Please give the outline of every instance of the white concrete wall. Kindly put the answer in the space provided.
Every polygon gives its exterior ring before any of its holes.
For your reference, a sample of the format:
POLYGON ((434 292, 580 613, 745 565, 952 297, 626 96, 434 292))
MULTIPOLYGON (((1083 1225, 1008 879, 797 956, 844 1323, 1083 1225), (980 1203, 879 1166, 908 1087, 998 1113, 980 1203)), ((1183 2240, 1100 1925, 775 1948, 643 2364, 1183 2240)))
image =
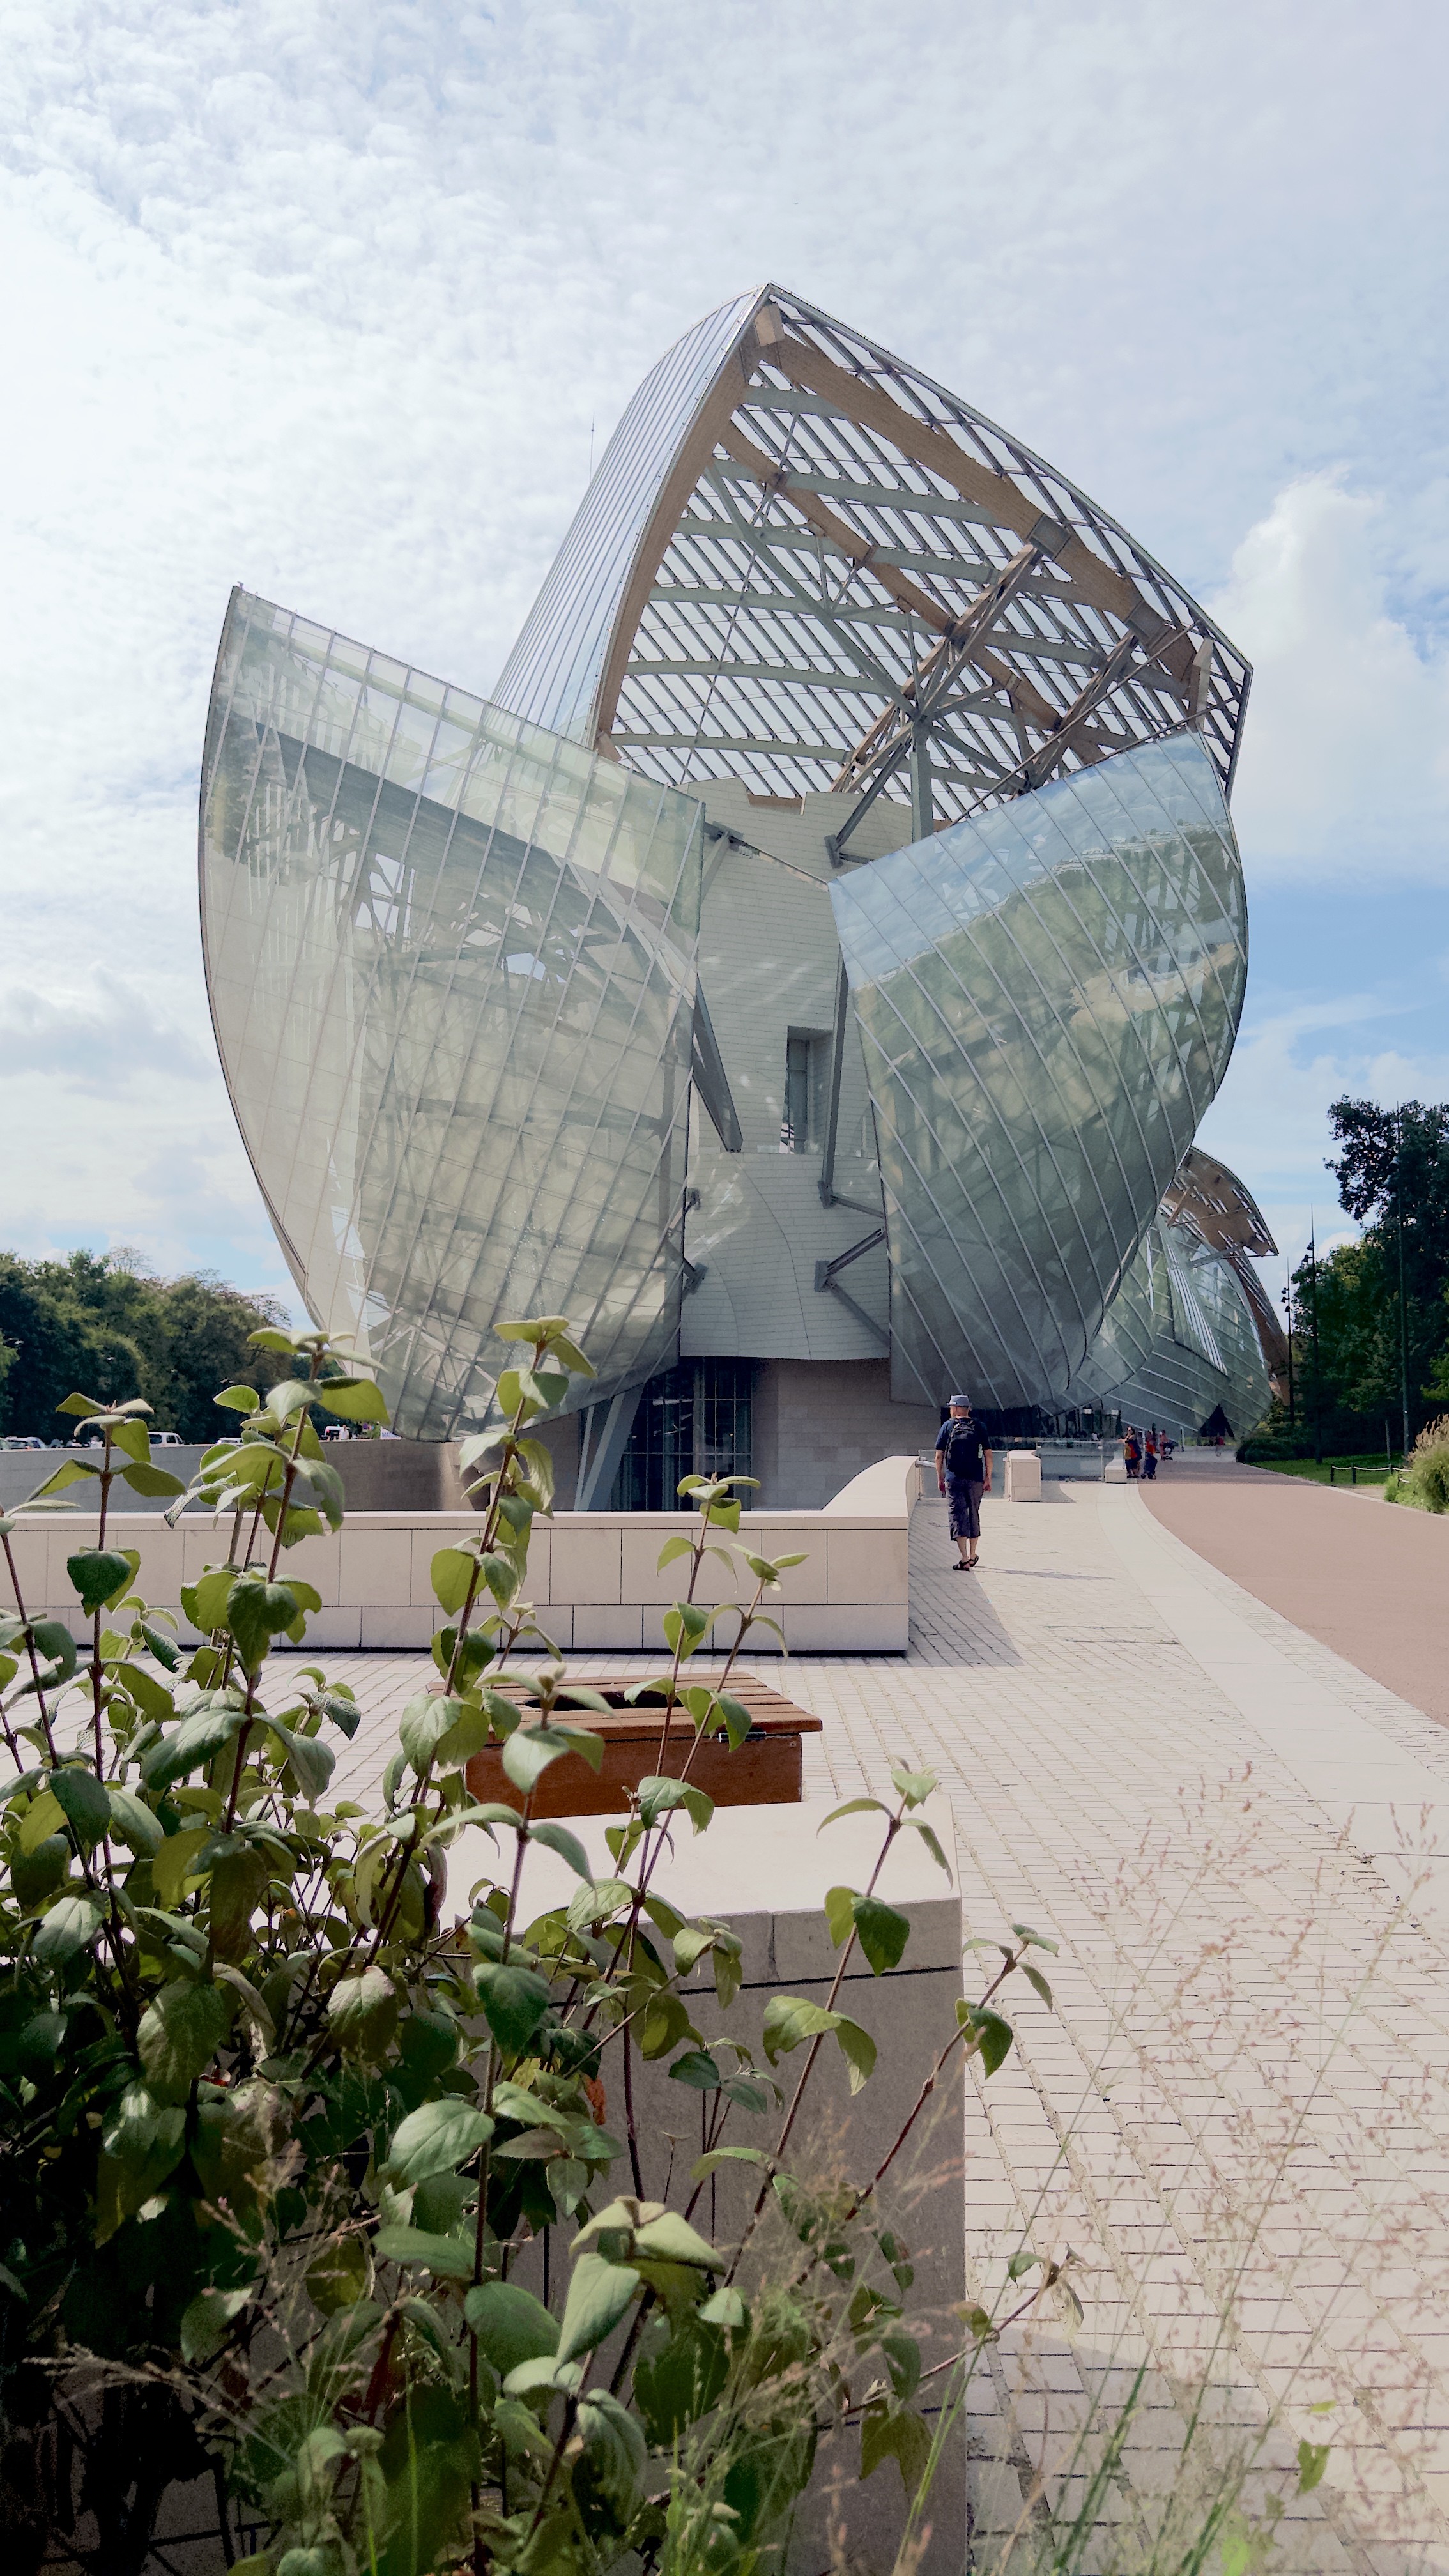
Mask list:
MULTIPOLYGON (((862 1510, 743 1514, 739 1538, 751 1551, 771 1557, 801 1551, 806 1562, 785 1571, 781 1591, 765 1605, 780 1620, 792 1651, 903 1652, 908 1632, 907 1514, 901 1477, 894 1477, 895 1498, 862 1510)), ((565 1513, 535 1523, 526 1590, 550 1636, 565 1650, 643 1651, 663 1647, 662 1613, 682 1590, 680 1560, 658 1573, 657 1558, 669 1535, 698 1528, 694 1513, 565 1513)), ((324 1607, 309 1620, 307 1643, 321 1648, 425 1649, 441 1620, 428 1575, 434 1553, 478 1529, 472 1513, 357 1512, 337 1534, 307 1539, 287 1553, 282 1567, 317 1588, 324 1607)), ((228 1533, 196 1515, 169 1531, 153 1516, 119 1514, 108 1521, 109 1542, 141 1551, 140 1590, 151 1604, 179 1610, 180 1590, 225 1556, 228 1533)), ((83 1632, 65 1558, 96 1541, 97 1517, 77 1513, 20 1526, 12 1540, 27 1611, 73 1622, 77 1637, 83 1632)), ((747 1572, 735 1584, 718 1561, 707 1557, 695 1597, 711 1604, 751 1587, 747 1572)), ((751 1654, 777 1650, 772 1631, 761 1629, 750 1640, 751 1654)), ((726 1616, 717 1633, 724 1647, 733 1642, 734 1623, 726 1616)), ((0 1572, 0 1597, 8 1608, 8 1583, 0 1572)))

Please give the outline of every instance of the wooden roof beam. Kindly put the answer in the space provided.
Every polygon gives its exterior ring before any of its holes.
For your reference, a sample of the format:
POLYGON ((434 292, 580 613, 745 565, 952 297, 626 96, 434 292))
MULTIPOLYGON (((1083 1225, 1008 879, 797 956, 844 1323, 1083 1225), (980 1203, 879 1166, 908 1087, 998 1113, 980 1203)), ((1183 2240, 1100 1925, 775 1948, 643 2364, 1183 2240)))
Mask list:
MULTIPOLYGON (((943 431, 915 418, 879 386, 854 376, 811 344, 787 332, 763 354, 793 382, 832 399, 844 415, 886 439, 898 452, 936 475, 963 498, 988 510, 997 524, 1038 545, 1072 579, 1088 602, 1128 626, 1146 646, 1156 643, 1170 622, 1150 607, 1133 581, 1103 561, 1081 538, 1052 519, 1010 477, 972 457, 943 431), (1064 542, 1053 545, 1053 530, 1064 542)), ((1174 675, 1186 683, 1193 660, 1190 638, 1180 650, 1181 669, 1173 662, 1174 675)))

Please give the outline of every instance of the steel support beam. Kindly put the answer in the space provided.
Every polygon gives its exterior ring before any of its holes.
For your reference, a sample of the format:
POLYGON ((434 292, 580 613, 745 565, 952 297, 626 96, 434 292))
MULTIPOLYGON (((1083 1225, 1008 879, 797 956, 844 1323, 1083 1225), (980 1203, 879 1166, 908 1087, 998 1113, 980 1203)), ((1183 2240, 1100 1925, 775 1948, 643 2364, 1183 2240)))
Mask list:
POLYGON ((586 1408, 580 1417, 580 1450, 574 1509, 581 1511, 604 1509, 626 1450, 643 1390, 642 1384, 622 1391, 604 1403, 586 1408))

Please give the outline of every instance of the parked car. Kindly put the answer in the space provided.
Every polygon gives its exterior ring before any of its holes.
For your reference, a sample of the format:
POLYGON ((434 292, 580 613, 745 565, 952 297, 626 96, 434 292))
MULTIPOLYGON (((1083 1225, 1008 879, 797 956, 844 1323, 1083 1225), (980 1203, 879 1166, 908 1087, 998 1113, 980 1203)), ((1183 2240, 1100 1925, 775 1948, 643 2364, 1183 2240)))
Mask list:
POLYGON ((177 1447, 184 1445, 181 1436, 173 1431, 153 1431, 151 1435, 152 1446, 177 1447))
POLYGON ((322 1436, 324 1440, 338 1441, 351 1439, 352 1435, 349 1427, 344 1424, 329 1424, 324 1426, 322 1436))
POLYGON ((8 1435, 0 1444, 6 1451, 24 1451, 45 1450, 46 1444, 43 1439, 34 1435, 8 1435))

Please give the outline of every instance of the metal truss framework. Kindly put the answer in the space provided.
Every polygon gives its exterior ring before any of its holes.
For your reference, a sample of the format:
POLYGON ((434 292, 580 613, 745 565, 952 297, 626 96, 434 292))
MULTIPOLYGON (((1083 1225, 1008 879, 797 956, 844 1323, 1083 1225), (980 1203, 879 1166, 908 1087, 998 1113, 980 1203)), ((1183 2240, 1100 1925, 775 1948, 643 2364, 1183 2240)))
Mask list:
POLYGON ((1196 726, 1225 791, 1230 788, 1250 672, 1242 657, 1176 582, 1071 483, 971 407, 867 338, 773 285, 709 317, 659 365, 629 408, 536 610, 499 682, 499 700, 671 784, 737 776, 761 793, 852 792, 831 855, 844 860, 857 816, 878 792, 912 804, 914 837, 1187 725, 1196 726), (582 684, 576 654, 565 691, 547 642, 573 615, 595 626, 582 684))

